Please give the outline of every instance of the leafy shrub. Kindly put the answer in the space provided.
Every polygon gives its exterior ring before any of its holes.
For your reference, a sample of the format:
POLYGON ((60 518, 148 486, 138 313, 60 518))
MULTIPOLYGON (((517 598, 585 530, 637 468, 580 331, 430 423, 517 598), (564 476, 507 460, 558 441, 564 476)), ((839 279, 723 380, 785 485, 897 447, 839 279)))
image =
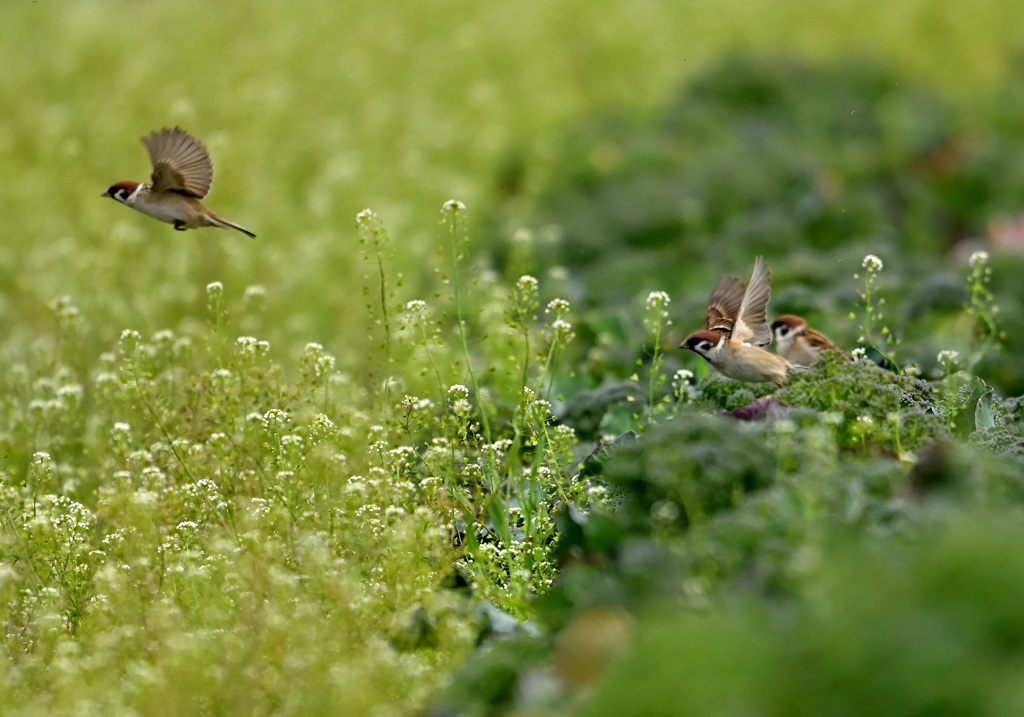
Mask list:
POLYGON ((608 679, 595 690, 581 714, 707 715, 746 712, 768 715, 868 714, 915 715, 931 712, 954 715, 995 715, 1019 712, 1024 706, 1017 676, 1024 665, 1024 625, 1019 606, 1024 597, 1024 559, 1004 546, 1024 539, 1020 526, 1005 515, 970 512, 947 525, 933 526, 911 544, 883 546, 848 533, 835 533, 822 560, 820 585, 800 603, 783 609, 746 597, 711 615, 654 614, 645 620, 628 655, 610 668, 608 679))
POLYGON ((610 457, 602 478, 627 497, 628 504, 621 508, 646 522, 658 521, 683 527, 703 522, 710 516, 733 507, 748 494, 772 484, 775 458, 759 431, 749 430, 731 419, 703 415, 690 411, 652 427, 639 442, 624 445, 610 457))
POLYGON ((811 409, 827 415, 835 427, 839 444, 847 448, 872 446, 897 453, 943 437, 946 432, 943 410, 934 399, 932 386, 923 380, 885 370, 868 361, 850 361, 839 354, 831 354, 809 369, 791 371, 786 386, 779 394, 780 401, 792 406, 811 409))

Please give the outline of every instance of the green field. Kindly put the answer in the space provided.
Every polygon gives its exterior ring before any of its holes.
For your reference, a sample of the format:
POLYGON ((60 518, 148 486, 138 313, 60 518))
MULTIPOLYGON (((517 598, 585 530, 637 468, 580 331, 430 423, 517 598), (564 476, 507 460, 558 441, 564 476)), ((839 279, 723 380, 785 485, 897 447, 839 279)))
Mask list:
POLYGON ((1024 587, 1021 561, 999 562, 1001 536, 1020 536, 1024 407, 1024 300, 1010 224, 1024 204, 1024 15, 1012 0, 836 3, 812 10, 800 3, 593 2, 223 3, 78 0, 72 3, 9 2, 0 28, 0 425, 0 602, 6 610, 0 652, 0 713, 25 715, 198 714, 422 714, 439 705, 455 714, 622 714, 642 676, 651 714, 853 714, 1012 714, 1024 701, 1010 676, 1024 660, 1018 617, 1008 604, 1024 587), (728 383, 674 346, 702 321, 703 301, 719 272, 747 277, 755 255, 766 254, 776 276, 773 307, 806 314, 846 347, 864 346, 869 361, 828 363, 794 377, 780 393, 787 416, 744 424, 717 416, 776 389, 728 383), (115 180, 149 178, 142 134, 178 124, 207 143, 217 169, 208 205, 259 237, 208 229, 181 233, 99 196, 115 180), (809 679, 776 681, 768 661, 809 679), (965 665, 975 665, 961 689, 949 686, 965 665), (885 260, 877 273, 861 262, 871 253, 885 260), (904 646, 931 645, 929 662, 904 646))

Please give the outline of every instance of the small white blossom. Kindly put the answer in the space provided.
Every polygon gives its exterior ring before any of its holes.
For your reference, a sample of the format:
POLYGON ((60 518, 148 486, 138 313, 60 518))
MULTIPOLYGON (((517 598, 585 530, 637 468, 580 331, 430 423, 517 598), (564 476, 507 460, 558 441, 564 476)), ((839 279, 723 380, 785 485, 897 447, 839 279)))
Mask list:
POLYGON ((665 291, 653 291, 648 294, 646 301, 646 308, 653 311, 656 310, 660 311, 665 309, 670 303, 670 297, 665 291))
POLYGON ((269 342, 257 339, 250 336, 243 336, 236 339, 236 344, 240 354, 248 356, 264 355, 270 350, 269 342))
POLYGON ((83 394, 83 389, 81 385, 75 384, 68 384, 60 387, 57 391, 57 395, 67 403, 80 401, 83 394))
POLYGON ((116 373, 108 371, 104 371, 96 374, 94 378, 95 384, 99 387, 113 387, 119 384, 119 379, 116 373))
POLYGON ((281 437, 281 443, 282 447, 289 447, 293 446, 297 448, 301 448, 304 442, 302 436, 295 434, 286 434, 281 437))
POLYGON ((225 451, 231 447, 231 442, 226 433, 220 432, 216 432, 211 434, 207 440, 208 444, 218 450, 225 451))
POLYGON ((522 291, 537 291, 539 288, 539 281, 534 277, 530 275, 523 275, 517 280, 516 287, 522 291))
POLYGON ((142 469, 141 473, 143 477, 155 480, 161 480, 164 476, 163 470, 156 466, 147 466, 142 469))
POLYGON ((255 517, 264 517, 270 514, 271 510, 271 507, 267 500, 262 498, 251 498, 249 502, 249 509, 251 514, 255 517))
POLYGON ((402 398, 401 405, 406 412, 425 411, 433 410, 434 404, 429 398, 421 398, 407 395, 402 398))
POLYGON ((263 299, 266 295, 266 288, 261 285, 249 285, 245 290, 243 294, 243 298, 247 303, 257 299, 263 299))
POLYGON ((153 456, 151 452, 146 450, 136 450, 129 453, 127 457, 130 462, 141 464, 151 464, 153 461, 153 456))
POLYGON ((332 373, 336 365, 336 360, 334 356, 326 352, 321 344, 314 342, 310 342, 306 344, 303 358, 305 365, 309 366, 313 376, 318 379, 328 376, 332 373))
POLYGON ((573 336, 573 327, 571 323, 563 319, 557 319, 552 324, 552 329, 557 337, 563 341, 570 340, 573 336))
POLYGON ((546 312, 550 314, 556 314, 556 315, 564 313, 570 310, 570 302, 561 298, 555 298, 549 302, 546 308, 546 312))
POLYGON ((552 406, 549 401, 542 399, 536 399, 529 407, 539 415, 548 416, 553 415, 552 406))
POLYGON ((444 203, 443 207, 444 211, 466 212, 466 205, 462 202, 458 200, 453 199, 449 199, 444 203))
POLYGON ((986 265, 989 260, 989 254, 987 251, 979 250, 972 253, 969 259, 969 264, 972 269, 977 269, 986 265))
POLYGON ((331 433, 337 429, 334 423, 329 417, 322 413, 318 413, 313 418, 311 422, 311 427, 315 435, 326 435, 331 433))
POLYGON ((862 347, 858 347, 853 349, 850 353, 852 359, 856 362, 863 361, 867 359, 866 349, 862 347))
POLYGON ((273 432, 282 430, 291 420, 287 413, 279 409, 269 409, 261 418, 264 428, 268 432, 273 432))
POLYGON ((155 492, 143 489, 138 489, 129 494, 129 501, 135 505, 144 506, 155 506, 159 504, 160 496, 155 492))
POLYGON ((869 271, 878 272, 883 269, 883 262, 879 257, 873 254, 867 254, 862 261, 862 266, 869 271))
POLYGON ((67 295, 63 295, 53 300, 50 305, 50 308, 59 314, 62 318, 74 321, 80 317, 80 311, 73 301, 71 297, 67 295))

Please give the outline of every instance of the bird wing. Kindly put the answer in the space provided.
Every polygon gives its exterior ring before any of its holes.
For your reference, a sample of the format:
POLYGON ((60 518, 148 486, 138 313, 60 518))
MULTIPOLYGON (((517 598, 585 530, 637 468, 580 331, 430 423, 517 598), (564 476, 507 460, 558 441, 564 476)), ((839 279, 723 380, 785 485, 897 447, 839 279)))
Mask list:
POLYGON ((739 313, 745 290, 744 285, 738 279, 731 277, 719 276, 709 297, 705 325, 705 330, 720 330, 731 333, 739 313))
POLYGON ((141 138, 149 153, 153 168, 151 180, 153 192, 172 191, 184 193, 200 199, 207 195, 212 184, 213 176, 213 165, 206 147, 198 140, 182 129, 176 127, 172 129, 165 128, 141 138))
POLYGON ((803 333, 804 337, 810 345, 820 350, 831 350, 840 352, 844 355, 848 355, 825 335, 809 327, 807 327, 803 333))
POLYGON ((767 307, 770 297, 771 274, 761 256, 756 259, 752 275, 742 299, 732 336, 734 339, 757 346, 766 346, 771 342, 772 334, 767 319, 767 307))

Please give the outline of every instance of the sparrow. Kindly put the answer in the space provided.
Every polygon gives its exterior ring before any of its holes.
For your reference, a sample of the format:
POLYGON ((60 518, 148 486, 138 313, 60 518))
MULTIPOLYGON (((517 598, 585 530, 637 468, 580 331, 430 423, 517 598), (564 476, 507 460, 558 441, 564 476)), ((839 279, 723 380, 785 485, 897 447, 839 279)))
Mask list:
POLYGON ((767 321, 767 305, 770 298, 771 275, 762 257, 757 257, 750 281, 747 286, 734 277, 718 277, 709 298, 704 329, 690 334, 679 347, 693 351, 708 361, 714 368, 727 377, 746 382, 762 382, 771 381, 782 387, 787 371, 795 366, 784 358, 760 348, 771 343, 772 334, 767 321))
POLYGON ((180 127, 160 129, 140 139, 149 152, 153 169, 149 185, 129 180, 119 181, 112 185, 102 194, 160 221, 170 223, 179 231, 209 226, 234 229, 254 238, 256 234, 219 216, 200 202, 209 192, 213 179, 213 166, 207 149, 200 141, 180 127))
POLYGON ((848 358, 848 355, 827 337, 809 326, 804 318, 795 315, 788 314, 779 316, 770 324, 776 343, 776 349, 778 354, 798 366, 807 367, 816 363, 824 351, 836 351, 848 358))

